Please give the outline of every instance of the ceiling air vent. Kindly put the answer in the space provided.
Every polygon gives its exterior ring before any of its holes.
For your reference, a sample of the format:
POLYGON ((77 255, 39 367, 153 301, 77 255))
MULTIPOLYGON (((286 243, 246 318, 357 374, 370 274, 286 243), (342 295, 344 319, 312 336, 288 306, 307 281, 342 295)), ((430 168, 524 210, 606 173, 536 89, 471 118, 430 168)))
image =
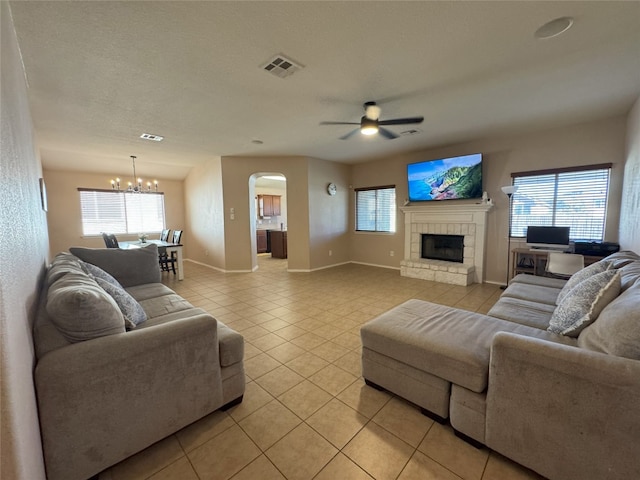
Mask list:
POLYGON ((144 133, 140 136, 140 138, 159 142, 163 140, 165 138, 162 136, 152 134, 144 133))
POLYGON ((300 65, 280 54, 275 56, 267 63, 261 67, 266 71, 280 78, 284 78, 304 67, 300 65))

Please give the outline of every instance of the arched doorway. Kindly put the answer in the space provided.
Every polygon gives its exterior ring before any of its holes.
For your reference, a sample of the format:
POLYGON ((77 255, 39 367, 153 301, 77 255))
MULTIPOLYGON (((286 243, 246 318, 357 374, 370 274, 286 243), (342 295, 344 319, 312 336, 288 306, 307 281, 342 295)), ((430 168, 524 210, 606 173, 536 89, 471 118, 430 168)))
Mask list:
POLYGON ((255 248, 252 243, 254 261, 252 262, 255 267, 268 265, 272 267, 286 268, 288 255, 287 250, 287 230, 288 226, 287 203, 287 185, 286 178, 283 174, 276 172, 261 172, 251 176, 249 189, 252 203, 251 214, 252 227, 251 232, 255 239, 255 248))

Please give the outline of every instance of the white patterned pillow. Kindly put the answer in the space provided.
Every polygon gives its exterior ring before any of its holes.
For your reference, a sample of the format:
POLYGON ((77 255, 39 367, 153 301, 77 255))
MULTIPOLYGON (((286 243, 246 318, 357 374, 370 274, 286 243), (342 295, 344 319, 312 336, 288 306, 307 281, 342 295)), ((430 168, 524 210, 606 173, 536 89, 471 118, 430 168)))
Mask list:
POLYGON ((554 333, 575 337, 585 328, 596 320, 601 311, 614 299, 621 293, 621 282, 620 273, 616 270, 607 270, 590 277, 580 283, 568 293, 554 311, 547 330, 554 333))
POLYGON ((125 325, 129 331, 134 328, 139 324, 147 320, 147 315, 141 305, 127 292, 118 284, 117 286, 100 278, 96 278, 98 285, 104 289, 115 301, 123 315, 125 320, 125 325))
POLYGON ((91 275, 95 279, 99 278, 108 282, 115 286, 120 286, 119 282, 111 275, 102 269, 90 263, 79 260, 84 271, 91 275))
POLYGON ((588 266, 580 270, 571 276, 558 295, 556 301, 556 305, 560 305, 565 296, 576 286, 583 281, 610 268, 610 263, 608 262, 599 261, 588 266))

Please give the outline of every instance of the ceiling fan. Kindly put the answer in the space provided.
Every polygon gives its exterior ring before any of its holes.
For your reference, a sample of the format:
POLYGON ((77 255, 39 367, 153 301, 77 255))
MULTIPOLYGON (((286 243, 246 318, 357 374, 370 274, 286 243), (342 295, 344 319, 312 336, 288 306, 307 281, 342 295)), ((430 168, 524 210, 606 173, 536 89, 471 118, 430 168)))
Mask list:
POLYGON ((399 118, 379 121, 381 109, 375 102, 369 101, 364 104, 365 115, 361 117, 360 122, 339 122, 325 121, 320 123, 320 125, 359 125, 359 127, 343 136, 339 138, 344 141, 358 132, 364 135, 373 135, 377 133, 388 139, 396 139, 399 135, 383 127, 387 125, 394 125, 417 124, 422 123, 424 119, 422 116, 416 117, 399 118))

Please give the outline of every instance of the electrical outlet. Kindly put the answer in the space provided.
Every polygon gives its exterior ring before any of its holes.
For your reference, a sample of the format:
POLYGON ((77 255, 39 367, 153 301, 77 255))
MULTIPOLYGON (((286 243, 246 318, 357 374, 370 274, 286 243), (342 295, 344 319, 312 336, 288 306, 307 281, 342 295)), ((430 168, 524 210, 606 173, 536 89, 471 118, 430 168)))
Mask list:
POLYGON ((332 256, 332 250, 329 250, 329 256, 332 256))
POLYGON ((395 253, 392 249, 390 252, 390 256, 392 257, 396 254, 395 253))
POLYGON ((205 256, 208 256, 209 255, 209 251, 207 250, 205 250, 205 256))

